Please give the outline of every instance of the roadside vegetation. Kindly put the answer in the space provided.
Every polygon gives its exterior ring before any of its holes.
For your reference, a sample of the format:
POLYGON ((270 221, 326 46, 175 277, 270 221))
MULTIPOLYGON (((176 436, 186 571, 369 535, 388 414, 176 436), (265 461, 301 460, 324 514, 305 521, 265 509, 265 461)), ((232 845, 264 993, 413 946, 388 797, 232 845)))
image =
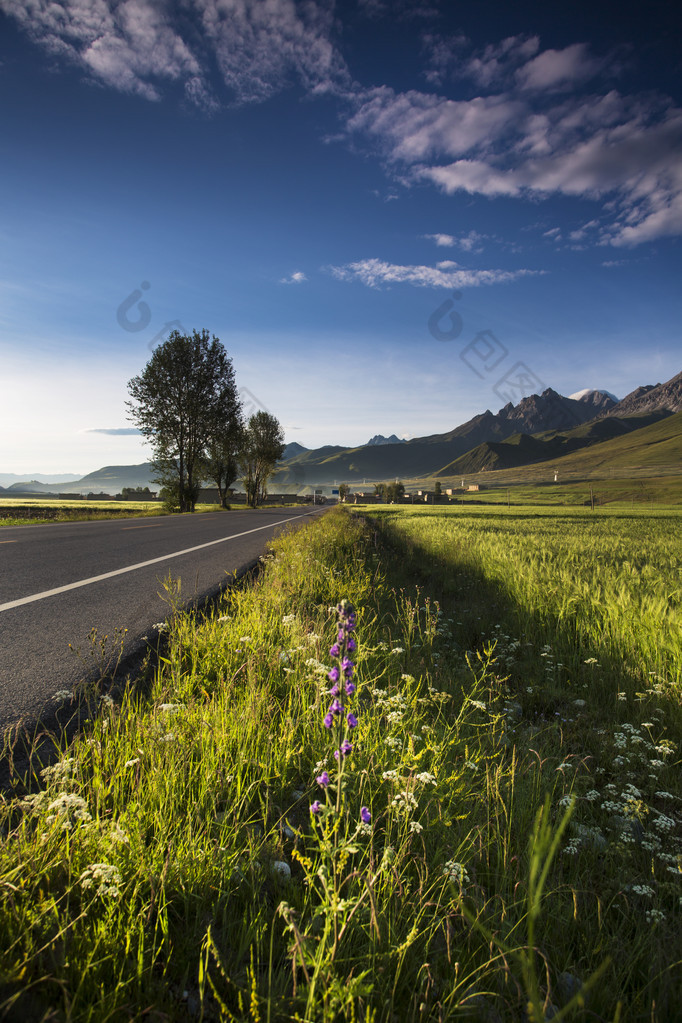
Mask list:
MULTIPOLYGON (((342 1021, 675 1020, 682 996, 679 936, 682 923, 682 784, 680 780, 682 623, 680 512, 372 507, 336 510, 275 542, 255 583, 230 591, 206 618, 180 613, 169 581, 169 620, 159 624, 160 656, 117 703, 105 693, 82 735, 13 783, 0 806, 0 1019, 59 1021, 147 1020, 342 1021)), ((55 694, 68 711, 71 694, 55 694)))
MULTIPOLYGON (((52 501, 41 498, 33 499, 0 499, 0 526, 30 525, 60 522, 88 521, 117 518, 135 518, 171 514, 163 502, 107 501, 88 502, 81 500, 66 501, 58 499, 52 501)), ((202 512, 219 510, 220 506, 216 504, 196 504, 195 511, 202 512)))

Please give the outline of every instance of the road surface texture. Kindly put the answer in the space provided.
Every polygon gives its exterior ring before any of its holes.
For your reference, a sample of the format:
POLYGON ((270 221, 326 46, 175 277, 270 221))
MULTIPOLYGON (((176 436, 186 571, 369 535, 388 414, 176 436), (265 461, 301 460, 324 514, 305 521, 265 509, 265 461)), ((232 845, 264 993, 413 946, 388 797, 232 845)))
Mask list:
POLYGON ((230 577, 243 573, 263 553, 269 539, 286 528, 303 525, 324 510, 306 507, 222 512, 148 518, 11 527, 0 529, 0 732, 23 718, 30 722, 55 705, 54 695, 94 676, 98 664, 92 654, 91 629, 97 629, 99 637, 125 634, 122 652, 126 662, 147 646, 143 636, 155 639, 154 624, 163 621, 171 612, 162 585, 169 575, 180 582, 182 606, 203 602, 225 587, 230 577))

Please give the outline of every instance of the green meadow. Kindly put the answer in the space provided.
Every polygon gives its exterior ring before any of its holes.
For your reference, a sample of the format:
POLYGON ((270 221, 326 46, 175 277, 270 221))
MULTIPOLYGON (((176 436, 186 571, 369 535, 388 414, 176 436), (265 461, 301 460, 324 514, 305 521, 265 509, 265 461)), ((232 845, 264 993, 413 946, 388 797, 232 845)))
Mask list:
POLYGON ((613 505, 606 508, 360 506, 334 509, 312 525, 278 538, 255 579, 230 591, 203 617, 178 611, 178 581, 168 580, 169 619, 159 624, 147 667, 115 700, 105 688, 82 694, 54 693, 64 724, 81 699, 93 710, 76 740, 54 739, 53 756, 14 762, 8 736, 5 752, 13 778, 0 803, 0 1019, 31 1021, 412 1021, 677 1021, 682 1000, 682 786, 679 769, 682 728, 682 511, 613 505), (338 605, 345 599, 356 609, 353 632, 339 628, 338 605), (341 711, 329 692, 339 671, 341 711))
MULTIPOLYGON (((49 522, 63 522, 86 521, 115 518, 155 516, 169 514, 163 502, 102 500, 54 499, 40 497, 32 498, 0 498, 0 526, 14 525, 41 524, 49 522), (17 509, 31 509, 30 517, 19 513, 17 509)), ((219 510, 219 506, 214 504, 199 504, 195 507, 198 512, 219 510)))

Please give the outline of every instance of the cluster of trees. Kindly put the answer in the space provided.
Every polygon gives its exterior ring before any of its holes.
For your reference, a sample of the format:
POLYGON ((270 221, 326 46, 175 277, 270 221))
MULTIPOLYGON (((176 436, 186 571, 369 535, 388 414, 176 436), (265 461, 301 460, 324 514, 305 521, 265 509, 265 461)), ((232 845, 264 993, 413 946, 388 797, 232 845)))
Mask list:
POLYGON ((265 498, 267 482, 284 450, 284 433, 277 419, 265 411, 256 412, 245 422, 232 362, 220 340, 205 330, 184 336, 175 329, 164 343, 157 347, 142 373, 129 381, 129 417, 152 446, 153 479, 160 485, 167 502, 182 512, 193 511, 202 485, 210 481, 218 489, 222 506, 227 506, 228 490, 238 478, 243 483, 249 504, 254 507, 265 498))
POLYGON ((381 483, 375 485, 375 493, 380 497, 383 502, 390 503, 397 502, 404 496, 405 488, 403 482, 396 482, 391 484, 381 483))

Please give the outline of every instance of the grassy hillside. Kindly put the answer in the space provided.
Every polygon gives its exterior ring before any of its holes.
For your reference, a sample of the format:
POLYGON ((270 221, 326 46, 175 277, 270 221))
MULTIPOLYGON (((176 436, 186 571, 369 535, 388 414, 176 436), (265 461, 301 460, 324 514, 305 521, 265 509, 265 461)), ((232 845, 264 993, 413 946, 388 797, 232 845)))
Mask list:
POLYGON ((568 431, 548 431, 532 435, 520 433, 500 442, 483 443, 443 468, 435 475, 447 476, 533 464, 551 459, 556 460, 574 452, 642 429, 669 417, 670 413, 662 412, 620 419, 615 417, 586 423, 568 431))
POLYGON ((501 467, 493 470, 465 471, 453 472, 453 462, 433 476, 421 478, 425 484, 438 478, 445 487, 450 481, 454 487, 459 485, 463 476, 466 484, 479 483, 487 487, 523 485, 553 482, 555 472, 562 483, 583 480, 623 480, 640 481, 645 478, 682 475, 682 413, 675 413, 656 423, 542 462, 525 462, 512 467, 501 467))

